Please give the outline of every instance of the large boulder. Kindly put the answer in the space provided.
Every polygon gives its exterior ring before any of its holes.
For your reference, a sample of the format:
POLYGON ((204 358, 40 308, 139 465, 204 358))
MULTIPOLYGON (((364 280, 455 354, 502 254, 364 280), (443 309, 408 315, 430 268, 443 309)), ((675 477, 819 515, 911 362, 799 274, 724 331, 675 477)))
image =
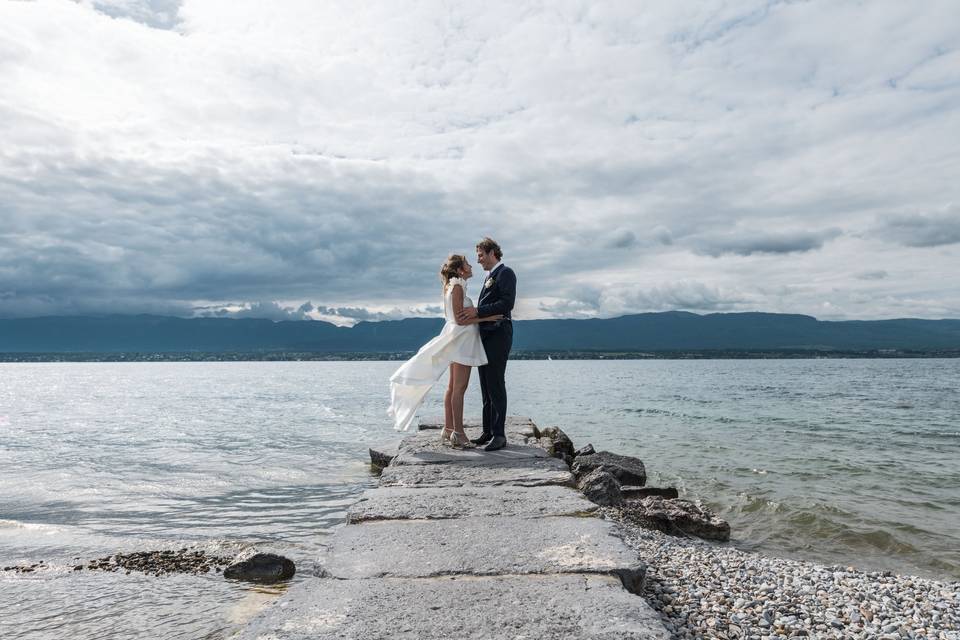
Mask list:
POLYGON ((617 506, 623 504, 623 498, 620 491, 620 486, 614 476, 601 467, 581 477, 578 482, 578 487, 585 497, 596 504, 603 506, 617 506))
POLYGON ((565 432, 558 427, 548 427, 539 430, 539 436, 541 444, 550 456, 561 459, 570 464, 574 455, 574 446, 572 442, 565 432))
POLYGON ((270 583, 292 578, 295 573, 295 564, 289 559, 279 555, 268 553, 257 553, 231 565, 224 570, 223 575, 227 578, 253 582, 270 583))
POLYGON ((614 476, 621 485, 628 485, 643 486, 646 482, 646 474, 643 462, 637 458, 630 456, 625 456, 605 451, 575 457, 571 469, 578 478, 602 467, 614 476))
POLYGON ((621 509, 625 519, 644 527, 659 530, 673 535, 692 536, 711 540, 728 541, 730 536, 730 527, 728 523, 701 504, 682 499, 670 499, 654 496, 635 501, 626 502, 621 509))

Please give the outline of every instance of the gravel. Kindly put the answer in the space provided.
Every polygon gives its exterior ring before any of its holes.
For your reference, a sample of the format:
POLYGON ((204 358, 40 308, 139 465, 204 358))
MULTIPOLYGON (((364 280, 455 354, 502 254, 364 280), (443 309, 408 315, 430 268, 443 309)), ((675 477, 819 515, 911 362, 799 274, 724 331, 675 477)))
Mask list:
POLYGON ((945 582, 883 572, 863 572, 850 567, 834 567, 794 560, 768 557, 738 550, 730 546, 677 537, 639 527, 623 518, 617 508, 602 508, 602 516, 618 524, 625 542, 639 553, 649 565, 643 594, 676 639, 711 638, 744 638, 754 640, 776 640, 796 637, 887 640, 921 638, 944 640, 960 640, 960 582, 945 582))

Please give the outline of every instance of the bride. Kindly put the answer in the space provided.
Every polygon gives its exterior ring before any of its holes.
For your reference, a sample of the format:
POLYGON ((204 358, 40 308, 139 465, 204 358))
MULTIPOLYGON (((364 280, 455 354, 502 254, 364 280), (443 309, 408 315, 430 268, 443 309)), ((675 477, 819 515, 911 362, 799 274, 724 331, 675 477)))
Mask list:
POLYGON ((426 395, 445 370, 449 368, 449 382, 444 398, 445 419, 441 439, 455 447, 472 447, 463 427, 463 403, 472 367, 487 365, 487 360, 476 323, 499 320, 502 316, 491 316, 464 322, 458 321, 457 317, 464 308, 473 306, 473 302, 466 295, 466 280, 472 276, 472 268, 464 255, 451 254, 440 269, 440 277, 443 284, 443 296, 445 324, 440 334, 427 343, 391 376, 391 405, 388 412, 393 419, 397 430, 407 431, 426 395))

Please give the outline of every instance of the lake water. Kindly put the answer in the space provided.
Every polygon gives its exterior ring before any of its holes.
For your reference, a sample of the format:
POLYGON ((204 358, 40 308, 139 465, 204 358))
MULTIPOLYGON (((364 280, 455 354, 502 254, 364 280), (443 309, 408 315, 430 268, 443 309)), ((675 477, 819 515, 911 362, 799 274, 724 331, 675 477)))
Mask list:
MULTIPOLYGON (((343 521, 346 508, 377 480, 369 468, 367 446, 395 437, 386 417, 387 380, 398 362, 260 362, 252 363, 90 363, 0 364, 0 567, 45 561, 46 568, 27 575, 0 571, 0 639, 227 638, 257 610, 277 597, 279 589, 230 583, 216 574, 163 576, 71 571, 75 563, 119 552, 190 547, 225 555, 253 545, 290 556, 305 575, 330 531, 343 521)), ((575 443, 639 456, 646 462, 651 485, 676 485, 686 497, 704 500, 731 522, 735 546, 771 554, 955 580, 960 579, 960 360, 659 360, 651 361, 517 361, 509 366, 510 412, 565 429, 575 443)), ((476 377, 468 393, 467 415, 480 415, 476 377)), ((422 413, 440 415, 442 398, 435 390, 422 413)))

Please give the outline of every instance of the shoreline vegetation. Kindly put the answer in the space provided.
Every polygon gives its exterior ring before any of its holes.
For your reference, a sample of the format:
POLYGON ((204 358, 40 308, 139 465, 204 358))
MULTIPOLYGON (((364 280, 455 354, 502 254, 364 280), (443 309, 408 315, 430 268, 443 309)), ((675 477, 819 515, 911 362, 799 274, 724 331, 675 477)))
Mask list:
MULTIPOLYGON (((0 363, 87 362, 232 362, 255 361, 404 361, 414 355, 414 351, 368 352, 335 352, 272 350, 257 351, 187 351, 165 352, 134 351, 128 352, 0 352, 0 363)), ((833 350, 784 349, 780 350, 694 350, 644 351, 598 351, 580 350, 558 351, 513 351, 510 360, 695 360, 740 359, 900 359, 960 358, 960 349, 940 349, 918 350, 911 349, 833 350)))

